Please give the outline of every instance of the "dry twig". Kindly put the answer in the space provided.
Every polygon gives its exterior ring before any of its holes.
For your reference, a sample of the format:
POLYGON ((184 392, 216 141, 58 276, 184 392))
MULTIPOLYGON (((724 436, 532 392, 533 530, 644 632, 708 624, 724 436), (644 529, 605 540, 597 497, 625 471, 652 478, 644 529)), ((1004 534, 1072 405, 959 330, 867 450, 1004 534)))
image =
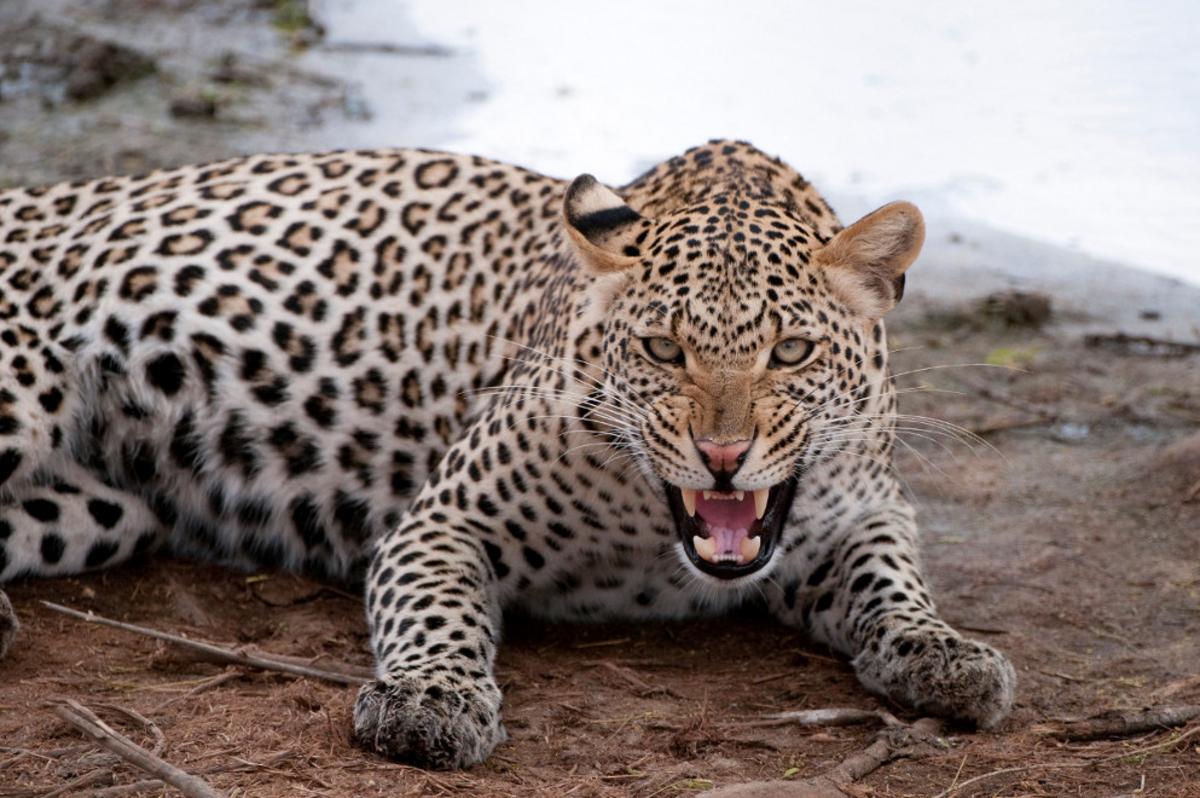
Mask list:
POLYGON ((0 791, 1 798, 56 798, 78 794, 77 790, 90 786, 111 776, 111 769, 102 768, 90 771, 56 788, 46 791, 39 789, 20 790, 10 791, 6 790, 0 791))
POLYGON ((1083 344, 1089 348, 1098 348, 1124 355, 1130 355, 1165 358, 1186 357, 1200 352, 1200 343, 1177 341, 1146 336, 1131 335, 1119 332, 1111 334, 1090 334, 1085 336, 1083 344))
POLYGON ((630 669, 607 660, 601 660, 594 663, 597 667, 602 667, 610 671, 644 694, 661 694, 676 698, 683 698, 680 694, 670 688, 653 685, 640 677, 630 669))
MULTIPOLYGON (((199 654, 206 659, 219 663, 239 665, 267 671, 280 672, 320 679, 344 685, 358 685, 368 682, 369 678, 349 672, 337 672, 315 668, 295 662, 293 658, 283 658, 262 653, 228 648, 212 643, 195 640, 149 628, 117 621, 93 614, 83 612, 48 601, 40 601, 47 608, 88 622, 100 624, 146 636, 179 646, 199 654)), ((354 666, 345 666, 347 671, 352 671, 354 666)))
POLYGON ((890 713, 880 710, 867 710, 855 708, 824 708, 818 709, 783 712, 766 716, 759 720, 749 721, 733 724, 738 726, 765 727, 787 725, 797 725, 807 727, 831 727, 873 724, 877 723, 888 727, 899 727, 905 725, 890 713))
POLYGON ((786 671, 773 674, 769 674, 758 677, 750 681, 749 684, 754 685, 759 685, 785 678, 794 675, 795 671, 786 671))
POLYGON ((1200 687, 1200 674, 1194 674, 1171 682, 1154 690, 1152 694, 1156 699, 1163 699, 1168 698, 1181 692, 1188 691, 1194 688, 1200 687))
POLYGON ((990 417, 968 428, 970 432, 980 436, 985 436, 999 432, 1043 425, 1048 420, 1042 415, 1024 417, 1004 415, 990 417))
MULTIPOLYGON (((275 772, 274 765, 294 757, 293 751, 281 751, 269 757, 263 762, 250 762, 246 760, 239 760, 234 764, 221 764, 198 770, 196 775, 207 775, 242 772, 254 770, 263 770, 275 772)), ((165 785, 163 781, 156 779, 150 779, 90 791, 90 798, 110 798, 154 790, 162 790, 165 785)))
POLYGON ((1200 499, 1200 480, 1199 480, 1185 493, 1184 503, 1188 503, 1200 499))
POLYGON ((135 766, 155 776, 178 789, 190 798, 225 798, 225 794, 217 790, 203 780, 176 767, 138 745, 111 728, 90 710, 72 699, 54 708, 55 714, 68 723, 91 737, 100 745, 135 766))
POLYGON ((304 657, 268 652, 264 651, 253 645, 248 645, 238 648, 237 652, 250 656, 259 657, 276 663, 295 665, 308 668, 316 668, 318 662, 323 662, 324 667, 317 669, 324 672, 338 674, 343 676, 357 678, 359 683, 371 681, 374 677, 374 673, 371 668, 338 661, 330 661, 328 656, 323 654, 310 657, 304 657))
POLYGON ((1200 716, 1200 705, 1177 705, 1152 708, 1138 712, 1111 710, 1086 719, 1039 726, 1036 730, 1066 741, 1086 741, 1109 737, 1119 737, 1183 725, 1200 716))
POLYGON ((134 710, 109 703, 104 703, 98 705, 123 716, 144 728, 155 740, 154 746, 150 753, 157 756, 165 749, 165 736, 159 727, 152 721, 134 710))
MULTIPOLYGON (((826 772, 802 781, 776 781, 754 782, 722 788, 705 793, 713 798, 847 798, 853 794, 844 788, 889 762, 904 757, 918 757, 927 755, 931 743, 937 741, 941 726, 940 721, 930 718, 923 718, 910 725, 899 723, 887 726, 878 733, 872 743, 865 749, 849 756, 836 766, 826 772)), ((877 721, 883 713, 872 713, 877 721)), ((843 717, 852 717, 848 712, 843 717)))
POLYGON ((163 781, 155 779, 143 780, 122 785, 118 785, 90 791, 89 798, 113 798, 120 796, 135 794, 141 792, 148 792, 152 790, 160 790, 165 786, 163 781))
POLYGON ((226 671, 204 680, 184 693, 165 700, 154 707, 151 713, 157 713, 165 708, 174 704, 194 697, 202 693, 234 680, 241 678, 244 674, 238 670, 226 670, 226 671))

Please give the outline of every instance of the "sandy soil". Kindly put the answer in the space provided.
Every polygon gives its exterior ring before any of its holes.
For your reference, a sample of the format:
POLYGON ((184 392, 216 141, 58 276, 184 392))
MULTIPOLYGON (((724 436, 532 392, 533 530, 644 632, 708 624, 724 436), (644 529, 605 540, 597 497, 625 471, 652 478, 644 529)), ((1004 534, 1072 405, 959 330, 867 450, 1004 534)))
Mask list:
MULTIPOLYGON (((40 598, 176 633, 330 663, 369 665, 364 624, 356 597, 292 575, 232 573, 206 565, 157 560, 71 580, 17 582, 7 587, 25 631, 0 671, 0 796, 84 795, 145 777, 89 744, 52 713, 48 701, 77 698, 138 742, 155 747, 154 731, 113 708, 136 710, 162 732, 161 756, 237 796, 486 795, 675 796, 751 780, 802 779, 824 771, 872 742, 871 728, 748 728, 744 723, 783 709, 884 706, 861 689, 845 662, 753 613, 716 621, 659 625, 550 626, 512 618, 499 662, 510 739, 488 762, 466 773, 430 774, 377 759, 349 745, 347 735, 354 688, 207 664, 162 643, 65 618, 40 606, 40 598)), ((942 612, 951 622, 1007 651, 1021 675, 1018 705, 1010 720, 992 733, 948 729, 942 745, 921 758, 890 763, 845 791, 856 796, 1178 796, 1200 796, 1200 737, 1172 742, 1193 727, 1083 744, 1058 744, 1038 727, 1051 720, 1161 704, 1200 704, 1200 568, 1196 550, 1200 519, 1200 354, 1086 337, 1056 309, 1070 298, 1054 296, 1048 321, 1024 302, 985 312, 981 297, 949 302, 920 299, 918 263, 916 299, 903 303, 891 326, 903 412, 947 420, 984 436, 981 442, 943 437, 914 422, 896 464, 924 520, 924 554, 942 612)), ((289 125, 264 122, 263 108, 318 124, 321 111, 343 114, 350 91, 333 76, 288 74, 288 53, 303 25, 282 24, 272 3, 110 0, 83 16, 37 20, 0 14, 5 71, 0 93, 0 183, 30 182, 189 161, 270 146, 287 147, 289 125), (177 46, 144 49, 155 69, 119 80, 91 99, 73 102, 65 94, 78 33, 129 46, 133 10, 141 25, 176 30, 177 46), (215 96, 215 116, 171 113, 179 93, 207 97, 227 43, 242 41, 278 63, 260 85, 244 74, 234 94, 215 96), (38 69, 21 65, 12 45, 37 41, 38 69)))

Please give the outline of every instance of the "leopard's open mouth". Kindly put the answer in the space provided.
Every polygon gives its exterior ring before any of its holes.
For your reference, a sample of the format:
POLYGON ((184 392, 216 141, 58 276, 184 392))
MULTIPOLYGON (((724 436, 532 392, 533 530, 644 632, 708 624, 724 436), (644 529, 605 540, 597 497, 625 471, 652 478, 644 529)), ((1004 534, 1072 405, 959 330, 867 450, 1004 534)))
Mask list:
POLYGON ((723 579, 736 579, 756 572, 770 561, 795 495, 796 481, 789 480, 767 489, 752 491, 697 491, 666 484, 668 500, 685 553, 693 565, 702 572, 723 579))

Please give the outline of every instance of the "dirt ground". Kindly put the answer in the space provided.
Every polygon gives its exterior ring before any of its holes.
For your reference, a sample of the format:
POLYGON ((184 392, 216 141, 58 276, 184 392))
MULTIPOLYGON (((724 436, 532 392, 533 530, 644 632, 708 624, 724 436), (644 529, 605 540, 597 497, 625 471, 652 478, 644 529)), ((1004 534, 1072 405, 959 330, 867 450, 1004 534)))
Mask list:
MULTIPOLYGON (((81 578, 7 585, 25 628, 0 670, 0 797, 135 793, 110 789, 147 778, 91 744, 54 715, 49 702, 73 697, 139 743, 235 796, 681 796, 752 780, 800 780, 825 771, 872 742, 873 728, 748 727, 766 713, 818 707, 886 708, 908 721, 916 716, 864 693, 845 662, 753 612, 717 621, 651 625, 551 626, 511 618, 498 667, 510 740, 487 762, 465 773, 428 773, 380 760, 351 746, 347 735, 355 688, 207 663, 164 643, 57 615, 38 603, 47 600, 191 637, 310 659, 319 666, 370 665, 365 627, 357 597, 292 575, 235 573, 206 565, 156 559, 81 578), (119 711, 136 710, 151 726, 119 711)), ((1067 321, 1028 302, 935 304, 920 299, 920 263, 913 272, 914 299, 904 302, 890 324, 903 413, 945 419, 983 438, 947 437, 921 421, 906 422, 897 467, 923 519, 925 561, 943 614, 956 626, 1005 650, 1021 675, 1017 708, 1001 727, 987 734, 952 728, 920 757, 891 762, 844 790, 854 796, 1200 796, 1200 739, 1192 726, 1088 743, 1057 743, 1042 726, 1107 710, 1200 702, 1200 353, 1079 335, 1067 321)), ((289 49, 318 34, 285 3, 107 0, 92 16, 28 17, 32 4, 17 0, 0 19, 0 185, 144 168, 265 147, 273 132, 260 108, 319 125, 321 113, 344 113, 349 90, 330 76, 294 75, 261 62, 229 83, 218 70, 229 61, 205 34, 147 53, 151 66, 126 58, 109 69, 102 48, 92 47, 95 76, 76 76, 80 32, 105 40, 134 11, 144 30, 181 20, 202 33, 236 30, 262 57, 286 65, 289 49), (100 94, 70 100, 68 83, 100 94), (182 95, 199 102, 170 109, 182 95)), ((172 790, 146 787, 138 795, 176 795, 172 790)))

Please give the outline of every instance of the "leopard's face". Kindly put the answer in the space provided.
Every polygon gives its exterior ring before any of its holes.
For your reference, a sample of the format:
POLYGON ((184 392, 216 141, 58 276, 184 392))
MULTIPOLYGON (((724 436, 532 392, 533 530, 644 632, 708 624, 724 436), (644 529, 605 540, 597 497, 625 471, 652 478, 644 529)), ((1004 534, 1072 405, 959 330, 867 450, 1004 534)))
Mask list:
MULTIPOLYGON (((873 232, 896 237, 909 263, 920 245, 920 217, 911 205, 898 209, 903 218, 866 219, 829 241, 785 208, 728 197, 716 197, 656 220, 641 218, 630 209, 588 210, 574 217, 579 252, 601 275, 608 299, 603 346, 603 402, 592 415, 651 480, 661 483, 679 535, 679 550, 691 568, 725 587, 765 576, 779 548, 798 483, 813 464, 862 438, 864 425, 876 429, 862 402, 886 377, 886 352, 880 315, 898 299, 904 262, 897 273, 853 263, 872 233, 858 226, 894 228, 873 232), (596 234, 604 213, 624 221, 596 234)), ((592 199, 593 207, 616 196, 592 199)), ((568 194, 568 225, 573 222, 568 194)))

